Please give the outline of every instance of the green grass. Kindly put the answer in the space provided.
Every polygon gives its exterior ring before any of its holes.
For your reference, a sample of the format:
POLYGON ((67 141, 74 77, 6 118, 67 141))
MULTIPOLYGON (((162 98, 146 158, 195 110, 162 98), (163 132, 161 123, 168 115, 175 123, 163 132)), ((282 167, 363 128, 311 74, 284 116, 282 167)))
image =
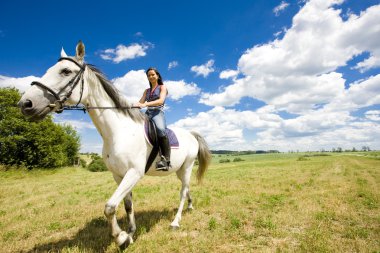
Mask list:
MULTIPOLYGON (((184 212, 179 230, 173 231, 169 229, 179 203, 180 182, 175 175, 160 178, 144 177, 134 189, 134 201, 137 226, 134 243, 125 252, 336 252, 380 252, 380 193, 379 189, 380 173, 379 152, 332 153, 328 156, 318 156, 311 154, 284 154, 242 155, 240 162, 218 163, 222 159, 235 160, 236 156, 216 155, 202 185, 197 185, 194 177, 191 186, 194 208, 193 212, 184 212)), ((2 252, 120 252, 111 237, 108 225, 103 213, 104 204, 116 188, 110 172, 90 172, 81 168, 63 168, 54 170, 11 171, 0 171, 0 247, 2 252)), ((118 209, 118 220, 122 227, 126 228, 125 213, 121 205, 118 209)))

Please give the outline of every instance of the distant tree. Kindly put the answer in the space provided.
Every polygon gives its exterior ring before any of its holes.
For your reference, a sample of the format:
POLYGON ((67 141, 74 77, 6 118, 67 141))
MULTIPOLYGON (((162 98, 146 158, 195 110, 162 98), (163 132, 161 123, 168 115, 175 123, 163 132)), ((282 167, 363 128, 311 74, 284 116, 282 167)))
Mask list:
POLYGON ((45 120, 38 122, 28 122, 16 106, 17 103, 21 97, 17 89, 11 88, 0 88, 0 164, 9 165, 24 165, 30 169, 36 167, 49 168, 63 166, 72 164, 79 150, 80 144, 79 137, 76 132, 72 127, 67 125, 63 126, 54 123, 49 115, 45 120))
POLYGON ((369 146, 363 146, 362 149, 362 151, 371 151, 369 146))
POLYGON ((100 155, 96 153, 91 153, 91 159, 94 160, 101 159, 100 155))
POLYGON ((356 148, 354 146, 352 149, 352 152, 357 152, 356 148))
POLYGON ((74 128, 70 125, 66 124, 60 126, 62 129, 65 137, 62 143, 62 148, 63 146, 64 151, 67 156, 69 164, 73 164, 77 156, 78 158, 78 154, 80 147, 80 138, 78 134, 74 128))

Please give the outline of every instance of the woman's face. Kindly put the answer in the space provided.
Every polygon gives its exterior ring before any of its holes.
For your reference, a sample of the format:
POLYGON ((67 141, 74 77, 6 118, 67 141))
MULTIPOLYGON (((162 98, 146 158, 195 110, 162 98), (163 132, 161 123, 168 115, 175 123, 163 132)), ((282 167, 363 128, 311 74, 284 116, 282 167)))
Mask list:
POLYGON ((159 77, 158 77, 157 73, 153 70, 149 70, 147 74, 148 79, 151 84, 156 84, 158 80, 159 77))

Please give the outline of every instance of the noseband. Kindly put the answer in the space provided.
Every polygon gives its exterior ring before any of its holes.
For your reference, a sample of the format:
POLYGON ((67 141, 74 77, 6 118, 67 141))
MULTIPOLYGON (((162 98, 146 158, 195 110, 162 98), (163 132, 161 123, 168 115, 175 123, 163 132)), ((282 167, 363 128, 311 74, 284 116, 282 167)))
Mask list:
POLYGON ((78 84, 81 79, 81 82, 80 97, 76 106, 78 106, 81 101, 83 93, 84 86, 84 82, 83 75, 86 67, 86 63, 82 65, 77 62, 71 58, 66 57, 62 57, 57 61, 59 62, 63 60, 67 60, 72 62, 77 65, 80 69, 80 71, 63 87, 60 91, 56 92, 54 90, 40 82, 36 81, 32 81, 31 85, 36 85, 41 88, 45 90, 56 98, 56 99, 53 104, 51 104, 48 106, 54 109, 56 113, 60 113, 62 112, 64 108, 64 104, 70 97, 73 91, 78 84), (69 87, 69 91, 63 96, 61 98, 61 94, 69 87))

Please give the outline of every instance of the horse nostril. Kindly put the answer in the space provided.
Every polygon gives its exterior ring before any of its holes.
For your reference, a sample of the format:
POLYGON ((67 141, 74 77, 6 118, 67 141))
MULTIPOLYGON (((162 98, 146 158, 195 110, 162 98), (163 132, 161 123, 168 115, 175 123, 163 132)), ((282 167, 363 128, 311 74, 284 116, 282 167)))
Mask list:
POLYGON ((32 108, 33 106, 33 104, 31 100, 28 99, 24 101, 26 102, 23 103, 23 107, 26 108, 32 108))

